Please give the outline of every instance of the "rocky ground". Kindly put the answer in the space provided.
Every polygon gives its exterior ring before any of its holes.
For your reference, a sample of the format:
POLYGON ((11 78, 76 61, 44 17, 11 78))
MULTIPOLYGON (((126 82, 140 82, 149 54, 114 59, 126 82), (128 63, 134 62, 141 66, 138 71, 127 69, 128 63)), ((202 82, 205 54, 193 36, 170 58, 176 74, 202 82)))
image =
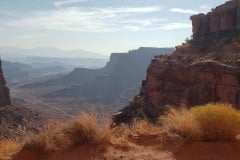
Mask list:
POLYGON ((39 115, 35 112, 26 108, 20 106, 12 105, 7 105, 9 106, 1 107, 0 110, 0 139, 3 138, 19 139, 20 138, 26 134, 33 133, 37 133, 39 128, 43 125, 43 121, 39 115))

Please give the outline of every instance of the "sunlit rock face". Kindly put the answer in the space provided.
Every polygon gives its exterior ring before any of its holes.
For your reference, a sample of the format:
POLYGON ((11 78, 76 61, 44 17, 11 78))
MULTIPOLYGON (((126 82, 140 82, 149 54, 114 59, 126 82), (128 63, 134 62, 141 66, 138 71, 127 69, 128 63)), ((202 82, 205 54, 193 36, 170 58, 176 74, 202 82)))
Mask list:
POLYGON ((113 117, 116 123, 127 123, 136 118, 148 117, 149 119, 156 120, 166 110, 167 106, 179 107, 183 106, 188 107, 214 102, 225 103, 229 103, 240 110, 240 43, 239 39, 240 11, 239 0, 232 0, 218 7, 217 7, 207 14, 200 14, 192 16, 191 18, 193 26, 193 39, 177 47, 175 52, 170 55, 164 55, 155 56, 148 67, 146 79, 143 81, 140 93, 123 109, 114 116, 113 117))
POLYGON ((218 61, 212 60, 205 60, 192 63, 186 63, 180 60, 174 59, 154 58, 148 68, 147 77, 143 84, 142 89, 143 94, 144 92, 144 110, 152 115, 156 116, 160 114, 164 111, 166 105, 174 106, 178 107, 183 106, 192 107, 192 106, 204 104, 212 102, 221 102, 228 103, 232 104, 238 108, 240 108, 240 73, 239 68, 224 64, 218 61))
POLYGON ((199 105, 210 103, 230 103, 235 107, 240 109, 240 61, 239 63, 240 53, 224 54, 220 56, 216 53, 206 54, 176 54, 161 56, 163 55, 157 56, 151 61, 147 71, 147 77, 142 83, 141 91, 129 104, 114 117, 117 123, 127 123, 136 118, 140 118, 147 117, 152 120, 157 120, 159 116, 165 112, 168 106, 177 107, 192 107, 199 105))
POLYGON ((239 0, 231 0, 233 1, 229 1, 222 5, 217 7, 210 12, 206 14, 201 14, 195 15, 190 18, 192 21, 193 31, 193 35, 198 34, 202 36, 208 36, 208 33, 214 33, 229 30, 237 30, 239 29, 240 21, 240 11, 239 0))
MULTIPOLYGON (((196 53, 200 54, 208 52, 228 52, 229 50, 233 52, 238 52, 240 49, 239 41, 240 33, 240 0, 231 0, 222 5, 219 6, 214 9, 206 14, 201 13, 201 14, 191 16, 190 18, 192 22, 192 31, 193 33, 191 42, 185 44, 182 48, 189 48, 193 47, 198 51, 189 53, 196 53)), ((181 50, 177 53, 186 53, 181 50)))

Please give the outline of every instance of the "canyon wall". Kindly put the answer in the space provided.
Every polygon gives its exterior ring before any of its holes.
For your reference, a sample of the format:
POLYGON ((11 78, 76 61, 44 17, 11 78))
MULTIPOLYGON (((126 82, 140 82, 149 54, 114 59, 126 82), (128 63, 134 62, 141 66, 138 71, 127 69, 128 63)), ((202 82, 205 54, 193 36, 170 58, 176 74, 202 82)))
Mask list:
POLYGON ((5 105, 10 105, 11 103, 9 91, 9 89, 10 88, 6 87, 6 83, 3 73, 1 65, 2 65, 1 60, 0 61, 0 107, 7 106, 5 105))
POLYGON ((193 39, 188 42, 176 47, 176 51, 170 55, 160 55, 153 58, 148 68, 146 79, 143 81, 140 93, 131 100, 128 105, 117 113, 113 118, 113 119, 116 124, 123 123, 128 123, 137 118, 143 118, 147 117, 154 121, 167 110, 167 106, 175 107, 179 107, 183 106, 188 108, 209 103, 228 103, 239 109, 240 109, 240 53, 239 42, 234 40, 235 39, 240 37, 235 31, 239 30, 240 17, 239 12, 239 0, 232 0, 214 9, 206 15, 202 14, 196 15, 191 17, 193 24, 193 39), (223 52, 225 48, 226 52, 223 52))
POLYGON ((69 88, 62 89, 48 95, 46 97, 76 97, 79 99, 85 99, 79 103, 87 102, 112 103, 116 101, 127 102, 129 98, 135 95, 138 91, 141 85, 141 81, 146 75, 146 70, 150 61, 155 55, 162 54, 170 54, 175 50, 172 48, 154 48, 142 47, 138 49, 130 51, 127 53, 112 53, 109 61, 104 68, 98 69, 86 69, 80 68, 76 69, 71 73, 61 78, 61 80, 64 80, 66 84, 72 84, 69 88))
POLYGON ((232 31, 236 30, 240 30, 240 8, 239 4, 240 4, 239 0, 231 0, 222 5, 217 7, 210 12, 206 14, 201 14, 195 15, 190 18, 192 20, 192 24, 193 28, 192 28, 194 36, 195 35, 206 36, 210 33, 215 33, 223 31, 232 30, 232 31))
POLYGON ((45 102, 57 104, 60 106, 64 106, 63 109, 67 109, 68 112, 72 112, 72 114, 77 114, 81 111, 89 110, 90 105, 95 105, 97 110, 103 110, 103 107, 105 112, 113 112, 120 108, 122 105, 127 104, 129 100, 139 92, 141 85, 142 80, 146 77, 146 71, 149 64, 151 60, 155 55, 164 54, 170 54, 175 51, 174 48, 163 48, 145 47, 141 47, 135 50, 131 50, 126 53, 112 53, 108 62, 105 67, 97 69, 75 68, 71 73, 47 80, 28 84, 24 85, 23 88, 31 91, 36 90, 39 95, 39 88, 43 91, 41 94, 42 98, 44 98, 45 102))
POLYGON ((160 58, 156 58, 152 60, 152 61, 148 69, 147 76, 146 80, 143 82, 142 91, 144 95, 144 110, 148 112, 151 116, 156 116, 162 113, 167 105, 172 106, 178 106, 176 107, 185 106, 190 107, 194 106, 208 103, 212 102, 216 102, 229 103, 236 107, 240 109, 240 72, 239 68, 211 59, 193 62, 194 63, 186 63, 182 61, 173 58, 169 59, 160 58))
POLYGON ((200 13, 201 14, 191 16, 190 18, 192 22, 192 31, 193 33, 191 38, 182 45, 176 48, 176 53, 185 54, 204 54, 208 52, 217 52, 221 53, 234 52, 236 53, 240 51, 240 43, 239 39, 240 35, 240 0, 231 0, 217 7, 206 14, 200 13))

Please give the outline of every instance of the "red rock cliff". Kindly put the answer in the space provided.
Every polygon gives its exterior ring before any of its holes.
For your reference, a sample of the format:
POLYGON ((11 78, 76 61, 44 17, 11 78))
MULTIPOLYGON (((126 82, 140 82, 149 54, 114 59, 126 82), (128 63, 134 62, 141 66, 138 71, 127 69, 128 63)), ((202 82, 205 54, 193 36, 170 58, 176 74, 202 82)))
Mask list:
MULTIPOLYGON (((240 109, 240 51, 229 46, 235 46, 235 43, 231 41, 227 42, 222 40, 218 41, 213 37, 207 35, 208 32, 219 32, 223 30, 230 30, 237 29, 239 21, 238 20, 239 0, 234 0, 228 2, 225 4, 218 7, 206 15, 202 14, 191 17, 193 21, 193 33, 199 36, 201 40, 199 43, 207 44, 210 42, 215 42, 217 43, 221 41, 221 45, 226 49, 227 48, 226 52, 219 52, 219 48, 214 48, 217 46, 212 46, 212 52, 204 51, 201 55, 198 48, 194 47, 194 45, 187 44, 177 47, 176 51, 171 55, 166 55, 156 56, 148 67, 146 80, 143 81, 140 93, 133 100, 128 103, 130 104, 113 117, 113 118, 116 123, 121 123, 130 122, 135 118, 140 118, 147 117, 154 120, 165 111, 167 105, 178 107, 182 106, 191 107, 212 102, 230 103, 235 107, 240 109), (207 38, 203 36, 209 36, 207 38)), ((223 37, 227 37, 231 36, 231 32, 225 32, 223 37)))
POLYGON ((232 53, 233 52, 240 52, 240 44, 239 40, 240 34, 240 0, 231 0, 222 5, 219 6, 214 9, 206 14, 201 13, 201 14, 191 16, 190 18, 192 22, 192 33, 193 31, 192 39, 183 46, 177 48, 177 53, 190 54, 196 54, 194 53, 200 54, 208 52, 229 52, 230 49, 232 53))
MULTIPOLYGON (((240 109, 240 71, 237 66, 225 63, 223 60, 216 60, 217 58, 215 54, 207 57, 200 56, 190 57, 179 57, 175 56, 163 57, 157 57, 153 59, 148 69, 147 73, 147 77, 143 84, 142 89, 144 97, 144 110, 148 112, 151 116, 157 116, 163 112, 166 105, 174 106, 178 107, 183 106, 191 107, 196 105, 205 104, 211 102, 218 102, 229 103, 240 109)), ((222 58, 224 59, 227 57, 223 56, 222 58)))
POLYGON ((240 1, 238 0, 231 0, 222 5, 217 7, 207 14, 201 14, 195 15, 190 18, 192 20, 192 24, 193 28, 192 27, 193 33, 194 35, 198 34, 206 37, 209 32, 219 32, 229 30, 239 30, 240 28, 240 1))
POLYGON ((140 118, 147 117, 153 120, 155 119, 164 112, 167 106, 180 107, 182 106, 191 107, 212 102, 229 103, 240 109, 240 64, 239 62, 240 54, 225 54, 220 56, 217 54, 211 53, 213 54, 193 55, 188 55, 174 54, 166 56, 156 56, 152 61, 147 70, 147 78, 143 81, 141 90, 138 96, 135 97, 129 104, 129 105, 119 112, 114 118, 115 122, 120 123, 128 122, 137 117, 140 118))
POLYGON ((6 83, 3 73, 1 65, 1 59, 0 61, 0 107, 7 106, 5 105, 10 105, 11 103, 9 91, 9 89, 10 88, 6 87, 6 83))

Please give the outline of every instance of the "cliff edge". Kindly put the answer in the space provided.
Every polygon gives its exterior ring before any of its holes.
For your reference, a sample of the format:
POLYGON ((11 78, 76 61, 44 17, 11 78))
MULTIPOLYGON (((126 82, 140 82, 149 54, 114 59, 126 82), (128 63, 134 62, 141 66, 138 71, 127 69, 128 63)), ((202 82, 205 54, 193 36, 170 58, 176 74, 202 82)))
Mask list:
POLYGON ((233 52, 239 52, 240 48, 240 38, 239 40, 240 32, 240 0, 231 0, 217 7, 210 12, 206 14, 201 13, 201 14, 191 16, 190 18, 192 22, 192 33, 193 31, 192 37, 189 41, 181 46, 177 47, 177 52, 180 53, 191 53, 189 54, 195 53, 199 54, 209 52, 216 52, 220 53, 233 52))
POLYGON ((240 44, 240 38, 239 34, 240 28, 240 4, 239 0, 232 0, 218 7, 217 7, 207 14, 200 14, 191 17, 193 28, 193 38, 187 42, 180 46, 176 47, 176 51, 170 55, 163 55, 155 56, 148 67, 146 80, 143 81, 140 93, 130 102, 128 106, 118 112, 113 118, 116 124, 130 122, 134 119, 147 117, 154 121, 166 110, 167 106, 181 107, 182 106, 191 107, 208 103, 231 103, 235 108, 240 108, 240 52, 239 48, 240 44))

